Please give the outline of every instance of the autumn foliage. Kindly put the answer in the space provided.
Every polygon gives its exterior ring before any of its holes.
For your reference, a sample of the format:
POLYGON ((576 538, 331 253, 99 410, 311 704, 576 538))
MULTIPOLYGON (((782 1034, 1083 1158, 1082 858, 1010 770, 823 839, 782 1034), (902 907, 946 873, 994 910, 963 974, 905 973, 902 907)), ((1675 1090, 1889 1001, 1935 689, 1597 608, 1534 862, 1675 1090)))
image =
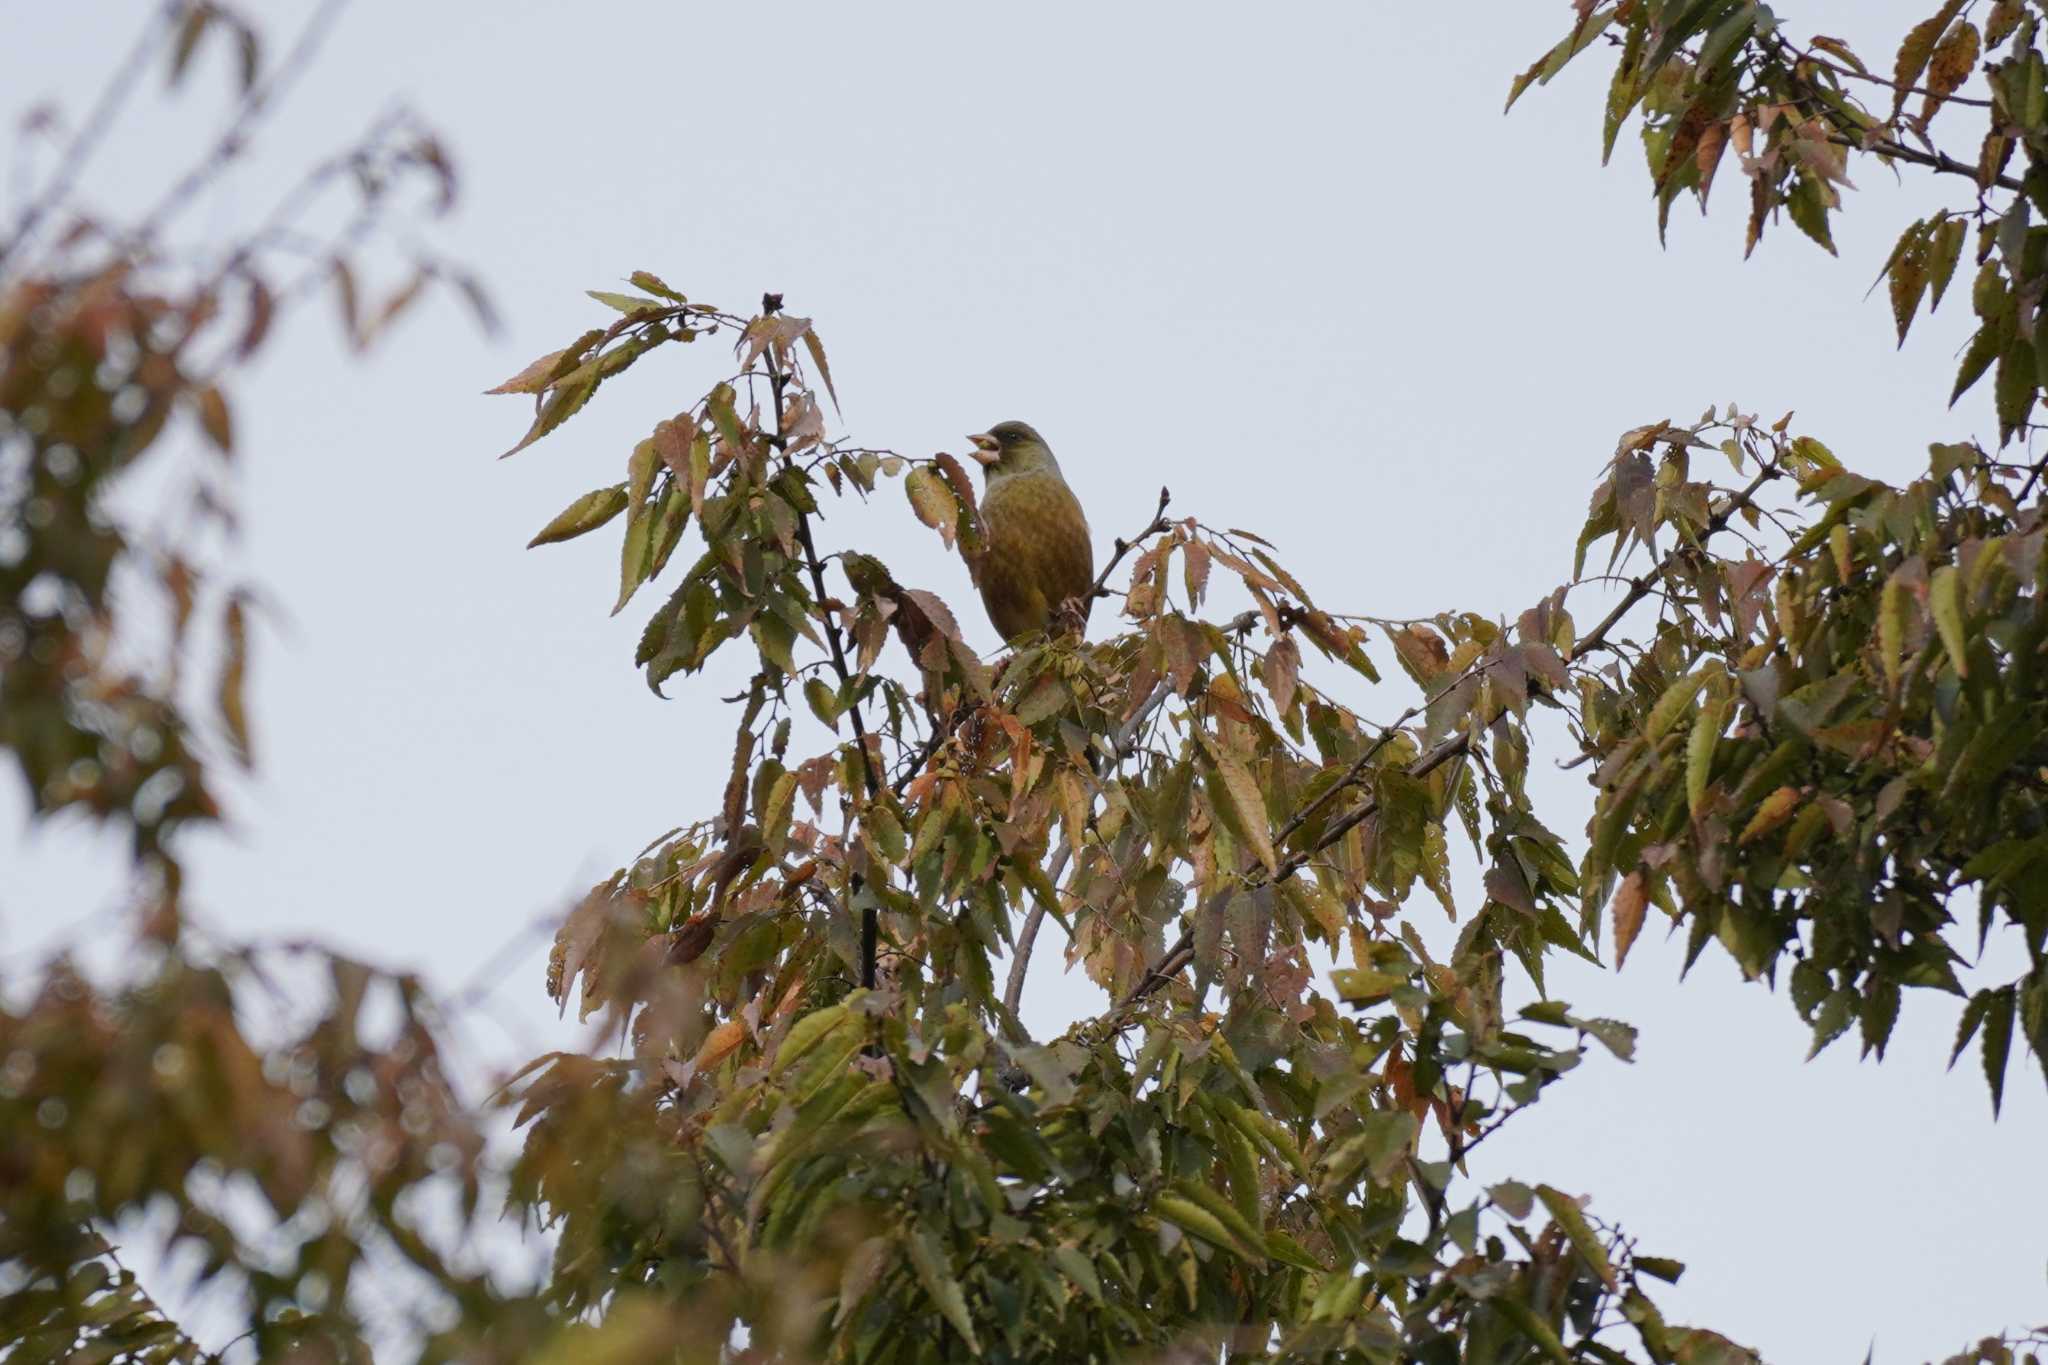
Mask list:
MULTIPOLYGON (((1392 622, 1288 571, 1284 544, 1173 503, 1122 510, 1088 635, 1062 624, 991 659, 967 645, 954 607, 833 533, 849 500, 897 499, 902 526, 976 562, 986 552, 974 484, 958 456, 877 448, 844 431, 821 330, 771 293, 745 311, 699 300, 647 270, 593 296, 593 325, 493 390, 532 405, 511 455, 530 460, 629 366, 667 364, 690 403, 644 416, 646 435, 530 537, 533 546, 615 534, 621 572, 610 610, 646 613, 632 665, 701 724, 724 715, 733 737, 722 801, 649 841, 565 916, 543 985, 563 1010, 600 1022, 588 1049, 539 1056, 474 1106, 439 1065, 440 1008, 416 979, 306 947, 196 944, 178 890, 176 827, 212 817, 205 762, 250 755, 242 597, 227 595, 213 720, 198 721, 176 672, 114 674, 101 643, 126 629, 104 582, 139 554, 94 500, 181 415, 226 451, 230 382, 285 297, 255 266, 168 290, 155 261, 127 252, 85 274, 0 255, 0 453, 23 477, 0 491, 21 552, 2 564, 0 733, 45 811, 79 804, 136 832, 137 954, 105 980, 58 960, 0 1020, 1 1325, 29 1359, 203 1357, 106 1240, 124 1212, 167 1203, 207 1271, 245 1285, 255 1354, 355 1360, 370 1348, 352 1282, 395 1264, 436 1310, 405 1345, 427 1359, 1072 1360, 1737 1361, 1755 1358, 1710 1329, 1665 1321, 1656 1295, 1684 1270, 1540 1175, 1476 1188, 1464 1159, 1584 1066, 1630 1061, 1634 1030, 1548 996, 1544 968, 1561 953, 1620 966, 1653 914, 1785 993, 1822 1048, 1850 1030, 1881 1056, 1908 988, 1956 994, 1995 1108, 2017 1054, 2048 1064, 2042 465, 1937 443, 1925 477, 1897 488, 1857 475, 1814 434, 1731 407, 1632 427, 1599 462, 1569 579, 1506 619, 1459 611, 1392 622), (1055 950, 1100 990, 1097 1008, 1053 1036, 1032 1036, 1021 1017, 1031 954, 1055 950), (490 1218, 489 1177, 520 1227, 553 1237, 549 1273, 515 1285, 462 1254, 490 1218), (246 1027, 255 980, 281 957, 328 983, 320 1016, 286 1033, 246 1027), (1538 755, 1581 767, 1598 795, 1584 838, 1545 823, 1525 780, 1538 755), (2002 932, 2026 949, 2017 979, 1971 981, 1976 946, 2002 932), (698 676, 719 653, 744 660, 738 696, 708 696, 698 676), (1418 914, 1457 922, 1452 950, 1430 951, 1418 914), (49 575, 67 596, 46 611, 23 590, 49 575), (1453 882, 1460 844, 1481 868, 1476 887, 1453 882)), ((1886 270, 1899 334, 1949 293, 1971 246, 1979 323, 1957 391, 1993 371, 2003 438, 2025 445, 2039 385, 2048 201, 2048 86, 2033 4, 1948 5, 1909 34, 1888 77, 1828 37, 1795 45, 1760 4, 1577 3, 1568 32, 1513 94, 1596 52, 1615 59, 1606 148, 1638 117, 1659 213, 1738 174, 1748 185, 1751 247, 1780 212, 1825 247, 1850 165, 1873 157, 1955 180, 1967 203, 1909 226, 1886 270), (1929 127, 1949 107, 1982 110, 1989 132, 1967 158, 1937 149, 1929 127)), ((198 581, 175 557, 159 568, 181 630, 198 581)), ((408 174, 446 167, 410 140, 389 153, 408 174)), ((2018 1338, 1989 1338, 1960 1359, 2014 1360, 2018 1338)))

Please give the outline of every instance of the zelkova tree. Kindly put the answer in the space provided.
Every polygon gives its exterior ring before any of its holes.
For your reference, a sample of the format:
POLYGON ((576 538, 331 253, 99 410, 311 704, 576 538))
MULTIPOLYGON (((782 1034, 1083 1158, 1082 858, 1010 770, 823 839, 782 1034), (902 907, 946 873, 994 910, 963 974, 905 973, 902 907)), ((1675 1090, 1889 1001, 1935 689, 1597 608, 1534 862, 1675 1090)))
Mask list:
MULTIPOLYGON (((1100 507, 1089 630, 1069 611, 985 659, 964 643, 956 609, 839 533, 848 500, 888 499, 902 534, 936 535, 980 573, 988 547, 967 462, 869 447, 844 431, 820 332, 772 294, 743 316, 636 271, 599 324, 499 386, 536 409, 516 453, 563 427, 627 366, 674 361, 683 404, 533 538, 619 533, 618 610, 652 603, 633 663, 697 719, 727 706, 735 737, 722 799, 596 886, 561 926, 546 988, 602 1025, 590 1050, 538 1057, 479 1106, 440 1072, 437 1005, 416 980, 301 947, 333 984, 311 1022, 253 1024, 269 950, 189 934, 162 806, 127 792, 94 808, 136 829, 144 881, 135 961, 107 982, 57 962, 27 1005, 0 1014, 0 1324, 22 1359, 206 1357, 147 1299, 104 1238, 117 1218, 168 1204, 174 1240, 245 1291, 248 1350, 269 1357, 364 1359, 364 1280, 387 1273, 417 1305, 411 1333, 424 1359, 1742 1361, 1755 1357, 1711 1330, 1666 1322, 1656 1294, 1683 1269, 1536 1173, 1478 1189, 1465 1161, 1580 1066, 1633 1055, 1633 1030, 1547 997, 1552 955, 1623 960, 1653 909, 1787 993, 1823 1046, 1853 1027, 1881 1054, 1908 986, 1955 993, 1997 1104, 2015 1047, 2048 1061, 2041 624, 2043 468, 1964 444, 1936 444, 1927 477, 1898 489, 1855 475, 1816 437, 1731 409, 1627 430, 1600 472, 1570 580, 1509 617, 1379 621, 1360 583, 1303 584, 1272 541, 1176 504, 1100 507), (472 1256, 498 1115, 520 1130, 507 1201, 557 1239, 548 1275, 520 1286, 472 1256), (1097 988, 1100 1007, 1057 1034, 1032 1037, 1021 1018, 1030 957, 1059 951, 1097 988), (1544 823, 1524 779, 1547 761, 1581 764, 1599 796, 1583 841, 1544 823), (1993 932, 2017 938, 2031 967, 2016 980, 1970 981, 1976 945, 1993 932), (1452 949, 1432 953, 1415 917, 1452 916, 1452 949), (720 700, 701 676, 715 656, 747 682, 720 700), (1463 842, 1482 866, 1477 887, 1453 886, 1452 850, 1463 842), (377 1009, 403 1017, 393 1042, 366 1044, 377 1009)), ((1910 228, 1887 269, 1899 328, 1946 296, 1973 240, 1980 328, 1958 387, 1993 373, 2002 443, 2030 439, 2044 267, 2048 85, 2032 5, 1947 3, 1879 77, 1831 38, 1795 45, 1755 3, 1588 3, 1515 93, 1592 50, 1618 53, 1606 142, 1638 111, 1661 212, 1733 156, 1751 185, 1752 239, 1780 208, 1823 245, 1849 161, 1872 155, 1966 185, 1966 204, 1910 228), (1989 137, 1967 158, 1934 147, 1929 122, 1955 105, 1983 111, 1989 137), (1988 100, 1958 92, 1987 56, 1988 100)), ((11 273, 0 296, 7 456, 69 488, 38 441, 51 406, 107 371, 39 360, 80 328, 70 280, 11 273)), ((50 807, 85 770, 35 765, 37 736, 81 734, 107 714, 84 649, 47 656, 74 693, 4 689, 4 740, 50 807)), ((126 451, 137 430, 110 393, 81 449, 126 451)), ((2018 1360, 2040 1333, 1985 1340, 1959 1359, 2018 1360)), ((28 580, 59 562, 60 541, 30 536, 28 580)), ((209 431, 222 399, 171 389, 209 431)), ((92 598, 74 617, 113 630, 92 598)))

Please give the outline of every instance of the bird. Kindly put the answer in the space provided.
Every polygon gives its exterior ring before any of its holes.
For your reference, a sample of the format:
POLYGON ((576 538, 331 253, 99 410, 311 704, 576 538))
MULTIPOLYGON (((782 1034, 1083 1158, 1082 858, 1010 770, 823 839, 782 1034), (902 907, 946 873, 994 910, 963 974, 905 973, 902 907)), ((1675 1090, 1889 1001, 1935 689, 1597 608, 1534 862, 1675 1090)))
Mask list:
POLYGON ((1034 428, 1021 421, 1005 421, 969 438, 973 458, 983 466, 985 490, 980 511, 985 540, 978 568, 978 587, 991 622, 1006 642, 1047 628, 1066 603, 1075 602, 1080 624, 1085 627, 1093 596, 1094 552, 1086 518, 1050 447, 1034 428))

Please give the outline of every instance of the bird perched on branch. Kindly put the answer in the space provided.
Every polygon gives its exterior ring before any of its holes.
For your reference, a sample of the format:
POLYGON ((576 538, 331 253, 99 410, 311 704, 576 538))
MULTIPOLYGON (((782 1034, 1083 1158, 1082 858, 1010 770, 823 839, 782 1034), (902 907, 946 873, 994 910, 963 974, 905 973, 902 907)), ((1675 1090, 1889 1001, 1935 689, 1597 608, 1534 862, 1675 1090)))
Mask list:
POLYGON ((973 456, 984 468, 986 487, 980 510, 986 541, 978 572, 979 589, 991 621, 1006 641, 1046 628, 1068 602, 1084 627, 1092 601, 1095 560, 1086 519, 1050 448, 1032 426, 1008 420, 972 437, 973 456))

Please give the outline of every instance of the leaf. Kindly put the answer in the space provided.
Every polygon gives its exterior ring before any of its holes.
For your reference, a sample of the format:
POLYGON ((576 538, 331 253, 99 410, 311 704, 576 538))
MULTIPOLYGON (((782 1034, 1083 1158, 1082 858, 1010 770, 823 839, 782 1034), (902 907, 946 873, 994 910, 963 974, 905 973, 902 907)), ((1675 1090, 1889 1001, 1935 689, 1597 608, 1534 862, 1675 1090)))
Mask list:
POLYGON ((587 296, 629 317, 637 313, 661 309, 666 306, 658 300, 606 291, 587 290, 587 296))
POLYGON ((1939 567, 1932 576, 1929 587, 1930 605, 1937 630, 1958 677, 1967 677, 1966 642, 1964 630, 1960 575, 1953 564, 1939 567))
POLYGON ((1616 970, 1620 970, 1643 925, 1647 903, 1647 891, 1641 870, 1629 872, 1616 892, 1612 910, 1616 970))
POLYGON ((2008 1059, 2015 1003, 2014 986, 2007 985, 1991 993, 1990 1001, 1984 1013, 1981 1053, 1986 1080, 1991 1092, 1994 1118, 1998 1116, 2001 1107, 2003 1085, 2008 1059))
POLYGON ((1706 672, 1699 672, 1681 678, 1670 684, 1653 707, 1646 725, 1646 737, 1653 746, 1673 728, 1707 679, 1706 672))
POLYGON ((1588 1266, 1610 1290, 1618 1289, 1618 1279, 1597 1236, 1586 1220, 1578 1202, 1550 1185, 1538 1185, 1536 1195, 1557 1225, 1563 1230, 1575 1249, 1588 1266))
POLYGON ((1278 711, 1284 715, 1291 710, 1298 687, 1300 658, 1299 647, 1291 636, 1285 636, 1274 643, 1265 656, 1262 671, 1262 677, 1278 711))
POLYGON ((1162 1195, 1153 1202, 1157 1213, 1186 1232, 1243 1259, 1264 1259, 1232 1235, 1223 1221, 1190 1199, 1176 1195, 1162 1195))
POLYGON ((834 406, 835 414, 841 411, 823 345, 815 330, 807 327, 802 333, 802 337, 823 381, 834 406))
POLYGON ((1802 793, 1792 786, 1780 786, 1768 795, 1760 804, 1738 837, 1737 845, 1745 845, 1776 828, 1792 815, 1799 803, 1802 793))
POLYGON ((1204 542, 1196 540, 1187 543, 1183 550, 1185 586, 1190 610, 1198 608, 1205 593, 1210 573, 1212 558, 1209 546, 1204 542))
POLYGON ((958 504, 946 482, 929 464, 918 464, 912 468, 905 478, 905 491, 914 512, 920 521, 938 531, 948 549, 954 544, 959 513, 958 504))
POLYGON ((1269 874, 1276 870, 1278 862, 1263 797, 1257 782, 1236 755, 1203 734, 1202 743, 1236 819, 1240 833, 1260 859, 1269 874))
POLYGON ((1995 407, 1999 421, 2001 446, 2009 441, 2025 424, 2033 406, 2037 384, 2036 364, 2032 346, 2025 339, 2015 336, 1999 354, 1994 387, 1995 407))
POLYGON ((1889 689, 1896 691, 1899 684, 1913 603, 1905 583, 1895 572, 1886 582, 1880 594, 1878 630, 1881 663, 1889 689))
POLYGON ((570 352, 568 348, 547 353, 532 362, 511 378, 497 386, 483 391, 488 395, 542 392, 557 376, 557 367, 570 352))
POLYGON ((218 708, 236 759, 246 768, 254 762, 245 699, 245 680, 247 660, 247 635, 244 602, 239 594, 229 598, 223 614, 223 656, 217 691, 218 708))
POLYGON ((588 401, 599 380, 594 369, 586 375, 558 384, 543 401, 539 414, 523 437, 499 458, 505 458, 517 453, 562 425, 588 401))
POLYGON ((1985 323, 1973 336, 1960 364, 1949 402, 1950 407, 1982 377, 1999 354, 2001 347, 2001 327, 1992 323, 1985 323))
POLYGON ((626 508, 628 500, 624 484, 593 490, 579 497, 554 518, 528 542, 527 548, 569 540, 601 527, 626 508))
POLYGON ((217 385, 208 385, 197 392, 198 416, 202 429, 215 446, 224 454, 231 454, 233 449, 232 421, 226 399, 217 385))
POLYGON ((1966 224, 1963 218, 1945 216, 1939 221, 1928 255, 1929 312, 1937 309, 1959 260, 1966 233, 1966 224))
POLYGON ((1926 84, 1929 94, 1923 103, 1921 118, 1923 122, 1933 117, 1948 97, 1965 83, 1974 69, 1981 50, 1981 37, 1975 25, 1966 20, 1951 27, 1933 51, 1926 72, 1926 84))
POLYGON ((1851 534, 1846 523, 1837 522, 1829 531, 1830 550, 1836 567, 1838 582, 1845 586, 1852 580, 1854 572, 1854 558, 1851 534))
POLYGON ((1697 819, 1703 804, 1722 727, 1725 722, 1726 710, 1724 703, 1711 703, 1702 707, 1696 715, 1687 742, 1685 781, 1688 813, 1697 819))
POLYGON ((672 288, 659 277, 648 271, 636 270, 629 276, 629 281, 634 287, 677 303, 687 302, 686 297, 672 288))
POLYGON ((814 675, 804 683, 804 696, 819 720, 837 732, 840 713, 836 690, 821 677, 814 675))
POLYGON ((1917 222, 1908 228, 1902 236, 1888 268, 1890 298, 1897 332, 1897 344, 1902 347, 1928 282, 1928 229, 1926 224, 1917 222))
POLYGON ((928 1229, 920 1226, 910 1230, 906 1241, 909 1256, 919 1280, 944 1317, 965 1340, 971 1352, 978 1357, 981 1353, 961 1285, 953 1274, 937 1239, 928 1229))
POLYGON ((1893 111, 1894 117, 1903 107, 1910 87, 1917 86, 1943 32, 1963 7, 1964 0, 1946 0, 1940 9, 1931 17, 1914 26, 1907 34, 1897 53, 1894 69, 1895 94, 1893 111))

